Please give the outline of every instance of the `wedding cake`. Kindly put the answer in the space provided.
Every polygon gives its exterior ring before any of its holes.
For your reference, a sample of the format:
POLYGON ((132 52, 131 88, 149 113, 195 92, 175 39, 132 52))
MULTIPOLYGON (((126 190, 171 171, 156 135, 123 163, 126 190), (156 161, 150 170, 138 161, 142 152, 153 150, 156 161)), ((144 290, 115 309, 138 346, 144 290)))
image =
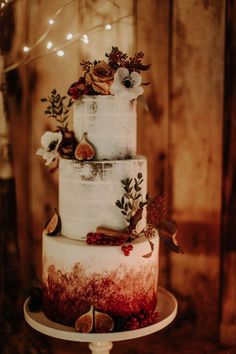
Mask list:
POLYGON ((73 327, 80 332, 100 332, 121 331, 139 328, 152 324, 157 320, 158 315, 156 311, 157 295, 159 236, 157 230, 165 212, 165 197, 151 199, 147 194, 147 162, 145 156, 136 156, 137 125, 136 102, 143 93, 141 72, 149 67, 142 64, 143 52, 138 52, 132 59, 122 52, 114 46, 104 61, 85 61, 81 63, 84 74, 78 81, 71 85, 68 92, 69 96, 60 96, 54 88, 51 93, 51 97, 40 100, 49 104, 44 112, 57 121, 57 129, 53 132, 46 132, 41 139, 42 147, 36 152, 46 160, 46 165, 59 162, 59 208, 47 224, 43 233, 42 289, 43 293, 43 310, 47 317, 56 322, 73 327), (69 110, 73 104, 73 130, 68 129, 67 119, 69 110))

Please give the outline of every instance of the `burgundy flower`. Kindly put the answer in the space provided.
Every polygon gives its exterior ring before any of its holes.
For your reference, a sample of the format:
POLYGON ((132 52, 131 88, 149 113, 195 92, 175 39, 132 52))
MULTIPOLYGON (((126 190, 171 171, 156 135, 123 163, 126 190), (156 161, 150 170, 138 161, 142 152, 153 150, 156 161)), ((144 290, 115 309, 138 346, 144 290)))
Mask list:
POLYGON ((80 98, 84 93, 86 89, 85 81, 84 77, 80 77, 78 81, 73 83, 70 87, 68 91, 68 95, 69 95, 75 100, 80 98))

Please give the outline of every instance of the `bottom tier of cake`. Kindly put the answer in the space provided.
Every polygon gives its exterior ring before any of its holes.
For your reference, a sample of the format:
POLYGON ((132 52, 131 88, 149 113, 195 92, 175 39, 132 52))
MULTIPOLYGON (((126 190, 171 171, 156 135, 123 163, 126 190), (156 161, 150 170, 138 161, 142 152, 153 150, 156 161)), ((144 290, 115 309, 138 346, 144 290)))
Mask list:
POLYGON ((87 245, 86 242, 68 239, 62 236, 51 237, 43 233, 43 273, 42 277, 43 293, 43 310, 47 317, 56 322, 75 327, 80 331, 86 331, 89 323, 90 330, 98 332, 119 331, 139 328, 153 323, 156 319, 157 288, 158 270, 159 239, 158 235, 148 240, 144 238, 137 239, 131 243, 125 243, 126 252, 122 251, 121 246, 97 245, 87 245))

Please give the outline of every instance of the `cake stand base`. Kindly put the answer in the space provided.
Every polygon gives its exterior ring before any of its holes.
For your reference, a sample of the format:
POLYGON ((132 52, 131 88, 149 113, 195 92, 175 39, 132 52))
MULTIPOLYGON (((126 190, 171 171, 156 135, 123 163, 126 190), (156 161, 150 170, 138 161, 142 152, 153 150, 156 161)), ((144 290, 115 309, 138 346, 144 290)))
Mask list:
POLYGON ((153 333, 159 331, 169 325, 175 318, 177 311, 177 302, 174 296, 168 291, 158 286, 158 299, 157 310, 160 315, 157 323, 140 329, 120 332, 102 333, 77 333, 73 327, 65 326, 54 322, 48 319, 43 312, 30 312, 28 306, 29 299, 26 300, 24 304, 24 316, 27 323, 36 330, 44 334, 52 337, 71 341, 84 342, 89 342, 89 348, 93 354, 109 354, 113 346, 112 342, 125 340, 142 337, 153 333))

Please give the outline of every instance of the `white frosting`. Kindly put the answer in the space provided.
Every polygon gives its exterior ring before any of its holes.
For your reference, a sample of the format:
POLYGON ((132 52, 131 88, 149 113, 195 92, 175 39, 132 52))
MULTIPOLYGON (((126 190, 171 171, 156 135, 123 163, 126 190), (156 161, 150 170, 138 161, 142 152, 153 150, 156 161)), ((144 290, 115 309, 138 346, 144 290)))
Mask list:
MULTIPOLYGON (((76 264, 78 264, 86 271, 85 275, 89 277, 92 273, 102 274, 111 273, 114 271, 120 271, 120 278, 125 277, 125 273, 129 273, 133 270, 135 272, 139 269, 150 267, 155 274, 154 275, 155 283, 152 285, 155 290, 157 286, 158 272, 159 238, 157 234, 150 240, 153 244, 154 248, 150 257, 143 257, 151 252, 151 248, 148 240, 144 238, 136 239, 132 241, 133 249, 128 256, 124 256, 120 246, 90 245, 83 241, 73 240, 60 236, 47 236, 44 232, 43 237, 43 282, 47 283, 48 270, 49 266, 54 265, 55 269, 61 271, 63 274, 71 272, 76 264)), ((145 289, 145 280, 142 285, 145 289)), ((147 274, 143 274, 144 277, 149 275, 147 274)), ((125 243, 125 245, 129 245, 131 243, 125 243)))
MULTIPOLYGON (((121 181, 127 178, 136 178, 138 173, 142 173, 143 182, 141 186, 141 192, 143 201, 145 201, 147 190, 147 164, 145 156, 130 160, 104 161, 86 161, 82 162, 64 159, 60 159, 59 172, 59 211, 62 223, 62 235, 69 238, 80 240, 86 239, 87 233, 91 232, 95 232, 98 226, 103 226, 109 228, 120 230, 125 229, 127 225, 125 218, 121 211, 114 203, 122 198, 124 191, 121 181)), ((146 214, 144 209, 142 220, 137 225, 139 231, 145 227, 146 223, 146 214)))
POLYGON ((108 95, 101 96, 85 96, 74 105, 73 127, 77 140, 80 141, 84 132, 88 132, 88 140, 95 148, 96 154, 95 156, 96 160, 101 160, 106 159, 110 160, 130 158, 135 156, 136 152, 137 119, 136 114, 136 103, 108 95))

